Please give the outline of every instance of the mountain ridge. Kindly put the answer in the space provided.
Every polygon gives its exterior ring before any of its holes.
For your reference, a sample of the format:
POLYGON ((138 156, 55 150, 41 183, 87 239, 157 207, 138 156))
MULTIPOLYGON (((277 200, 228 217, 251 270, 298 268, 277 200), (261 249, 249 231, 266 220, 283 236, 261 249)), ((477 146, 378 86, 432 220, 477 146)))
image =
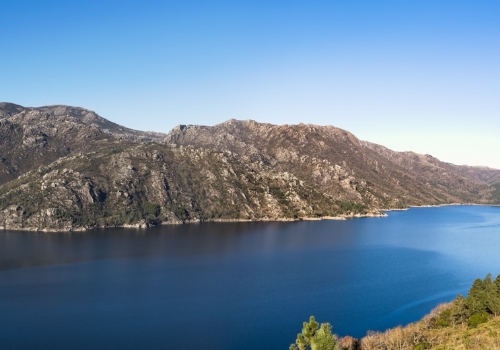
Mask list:
POLYGON ((320 126, 309 124, 277 125, 232 119, 214 126, 179 125, 166 134, 133 130, 109 121, 87 109, 60 105, 28 108, 8 103, 0 103, 0 227, 11 229, 52 230, 70 230, 122 225, 145 226, 166 223, 236 220, 294 220, 333 217, 380 216, 382 209, 401 208, 416 205, 437 205, 455 203, 493 204, 500 203, 500 170, 478 167, 459 166, 441 161, 429 155, 421 155, 411 152, 395 152, 383 146, 360 140, 350 132, 331 126, 320 126))

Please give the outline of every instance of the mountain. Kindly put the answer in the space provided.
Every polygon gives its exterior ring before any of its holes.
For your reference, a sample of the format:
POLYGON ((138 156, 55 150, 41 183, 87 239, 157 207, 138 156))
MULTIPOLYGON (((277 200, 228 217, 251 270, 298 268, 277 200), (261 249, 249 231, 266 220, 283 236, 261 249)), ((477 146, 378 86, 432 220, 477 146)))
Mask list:
POLYGON ((440 161, 429 155, 421 155, 410 152, 394 152, 382 146, 362 141, 347 131, 330 126, 300 125, 275 125, 244 121, 232 120, 212 127, 188 126, 180 126, 171 131, 166 138, 167 143, 187 146, 200 147, 219 151, 228 150, 238 155, 246 162, 261 162, 280 172, 287 172, 314 185, 316 189, 337 199, 364 203, 376 208, 401 208, 413 205, 456 203, 489 203, 491 188, 488 184, 497 179, 500 171, 491 169, 491 174, 482 176, 484 170, 467 167, 461 167, 440 161))
POLYGON ((48 230, 73 230, 104 226, 145 226, 157 224, 221 220, 289 220, 331 217, 382 216, 381 209, 402 208, 412 205, 432 205, 452 203, 469 203, 490 204, 500 201, 500 170, 452 165, 429 156, 406 152, 394 152, 384 147, 360 140, 347 131, 330 126, 300 125, 275 125, 246 121, 231 120, 215 126, 178 126, 167 134, 132 130, 113 123, 86 109, 66 106, 52 106, 28 108, 8 103, 0 103, 0 227, 13 229, 48 230))
POLYGON ((164 134, 132 130, 111 122, 86 109, 64 106, 51 106, 36 108, 26 108, 18 105, 7 103, 0 103, 0 184, 41 166, 46 165, 62 157, 79 152, 87 152, 111 140, 126 140, 138 142, 154 141, 161 142, 165 136, 164 134))

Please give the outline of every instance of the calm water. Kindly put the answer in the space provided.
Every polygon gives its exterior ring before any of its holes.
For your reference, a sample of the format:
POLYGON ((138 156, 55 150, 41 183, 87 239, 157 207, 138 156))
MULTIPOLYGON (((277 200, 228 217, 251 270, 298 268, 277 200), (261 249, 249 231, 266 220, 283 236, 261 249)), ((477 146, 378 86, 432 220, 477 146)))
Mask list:
POLYGON ((0 231, 0 348, 5 349, 170 349, 287 349, 306 319, 313 314, 318 321, 331 323, 336 334, 360 337, 368 330, 379 330, 417 320, 440 302, 452 300, 457 293, 465 294, 474 278, 500 273, 500 207, 455 206, 436 208, 421 208, 389 213, 389 217, 381 218, 310 222, 214 224, 167 226, 144 230, 112 229, 70 234, 43 234, 0 231))

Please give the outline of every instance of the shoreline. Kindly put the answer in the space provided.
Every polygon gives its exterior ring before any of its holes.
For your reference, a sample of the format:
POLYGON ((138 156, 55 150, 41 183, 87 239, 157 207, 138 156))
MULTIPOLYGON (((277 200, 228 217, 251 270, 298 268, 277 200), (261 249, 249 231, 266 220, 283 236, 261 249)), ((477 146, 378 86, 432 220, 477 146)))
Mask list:
POLYGON ((289 222, 312 221, 332 220, 337 221, 341 221, 350 219, 365 218, 372 218, 387 217, 388 215, 381 210, 379 213, 353 214, 338 216, 311 217, 289 218, 282 218, 238 219, 229 219, 197 220, 172 222, 166 221, 159 222, 158 224, 149 224, 145 222, 140 222, 135 224, 131 224, 115 226, 73 227, 66 229, 41 229, 30 227, 25 227, 21 228, 15 227, 8 227, 0 226, 0 231, 20 231, 46 233, 61 233, 84 232, 100 229, 117 228, 138 229, 142 230, 158 226, 183 225, 209 223, 231 223, 270 222, 289 222))
POLYGON ((15 227, 8 227, 0 226, 0 231, 20 231, 46 233, 61 233, 84 232, 100 229, 117 228, 138 229, 142 230, 158 226, 193 224, 212 223, 230 223, 271 222, 289 222, 312 221, 320 221, 325 220, 342 221, 350 219, 369 218, 381 218, 388 217, 388 212, 397 211, 406 211, 413 208, 428 208, 452 206, 477 206, 500 207, 498 204, 456 203, 448 204, 426 205, 411 205, 405 208, 398 208, 378 209, 378 212, 372 212, 365 214, 352 214, 336 216, 311 217, 289 218, 277 218, 273 219, 269 218, 251 219, 230 219, 194 220, 184 222, 180 221, 175 222, 163 221, 156 224, 150 224, 143 221, 135 224, 131 224, 115 226, 74 227, 63 229, 41 229, 30 227, 25 227, 21 228, 15 227))

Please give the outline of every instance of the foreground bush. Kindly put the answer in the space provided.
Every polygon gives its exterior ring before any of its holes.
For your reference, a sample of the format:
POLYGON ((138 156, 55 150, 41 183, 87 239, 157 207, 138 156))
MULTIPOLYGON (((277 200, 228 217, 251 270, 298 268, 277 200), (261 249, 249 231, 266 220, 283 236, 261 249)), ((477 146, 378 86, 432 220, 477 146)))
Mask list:
POLYGON ((304 322, 303 325, 302 332, 298 334, 295 344, 291 344, 289 350, 337 350, 337 338, 331 331, 331 325, 327 323, 318 324, 315 320, 314 316, 311 316, 309 322, 304 322))

